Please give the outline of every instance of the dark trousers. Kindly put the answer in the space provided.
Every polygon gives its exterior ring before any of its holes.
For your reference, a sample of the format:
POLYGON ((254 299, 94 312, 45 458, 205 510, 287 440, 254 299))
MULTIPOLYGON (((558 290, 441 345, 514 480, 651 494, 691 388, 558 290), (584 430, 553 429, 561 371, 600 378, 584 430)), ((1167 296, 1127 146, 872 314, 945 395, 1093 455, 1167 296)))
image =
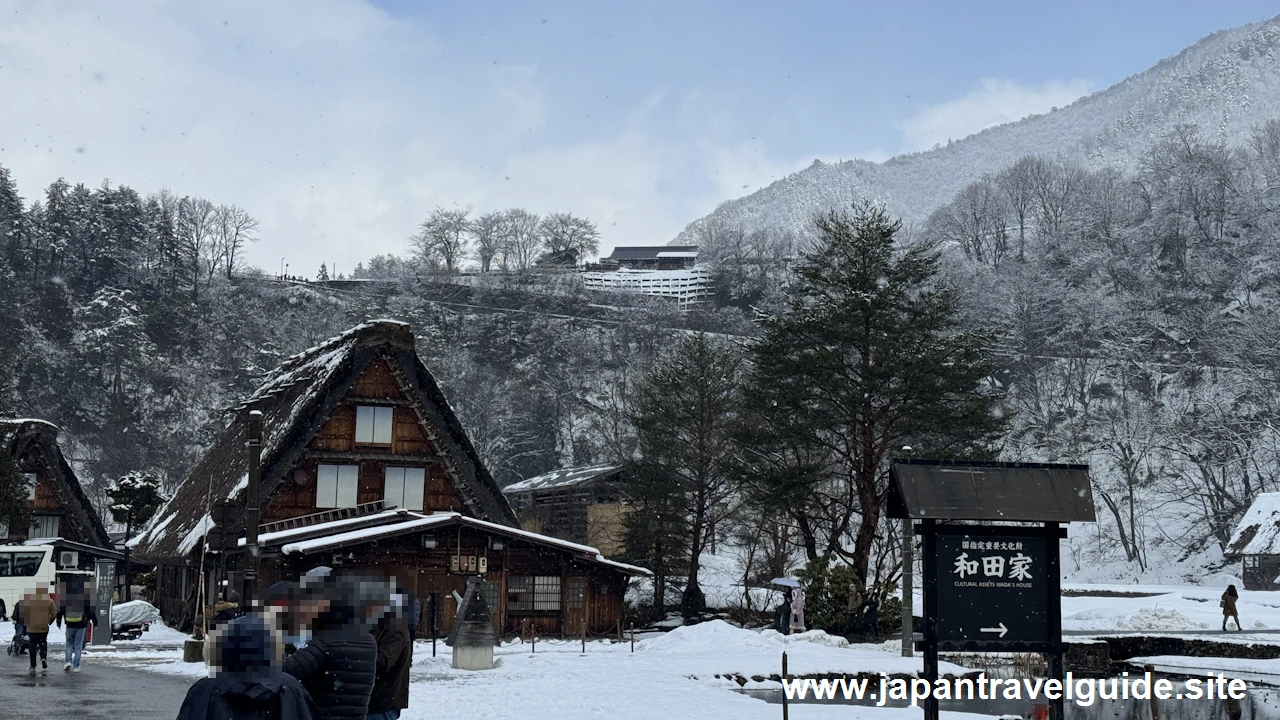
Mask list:
POLYGON ((33 670, 36 666, 36 656, 38 651, 42 661, 47 660, 47 641, 48 631, 42 633, 28 632, 30 643, 29 653, 30 659, 30 666, 33 670))

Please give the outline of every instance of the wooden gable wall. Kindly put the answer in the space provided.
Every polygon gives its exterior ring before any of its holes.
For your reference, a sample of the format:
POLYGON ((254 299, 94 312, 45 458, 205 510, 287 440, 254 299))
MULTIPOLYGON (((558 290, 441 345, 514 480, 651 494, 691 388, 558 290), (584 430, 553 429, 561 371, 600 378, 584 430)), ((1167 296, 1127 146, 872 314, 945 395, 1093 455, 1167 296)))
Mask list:
POLYGON ((315 506, 317 467, 323 463, 348 465, 356 464, 360 466, 357 496, 358 504, 382 500, 386 467, 420 467, 425 469, 424 511, 455 511, 470 515, 439 459, 439 453, 424 432, 416 412, 409 404, 385 361, 379 357, 370 363, 309 444, 302 460, 287 473, 265 508, 263 520, 269 522, 313 514, 326 510, 315 506), (390 446, 357 444, 355 440, 357 407, 361 405, 391 406, 393 410, 392 442, 390 446))
MULTIPOLYGON (((33 442, 14 460, 21 474, 35 473, 36 477, 36 495, 29 505, 31 515, 51 515, 59 517, 59 535, 68 540, 93 544, 97 543, 95 538, 86 536, 79 528, 79 523, 72 519, 75 509, 64 507, 61 495, 58 491, 55 475, 57 459, 46 457, 46 453, 40 442, 33 442)), ((9 537, 19 539, 27 540, 28 527, 10 527, 9 537)))

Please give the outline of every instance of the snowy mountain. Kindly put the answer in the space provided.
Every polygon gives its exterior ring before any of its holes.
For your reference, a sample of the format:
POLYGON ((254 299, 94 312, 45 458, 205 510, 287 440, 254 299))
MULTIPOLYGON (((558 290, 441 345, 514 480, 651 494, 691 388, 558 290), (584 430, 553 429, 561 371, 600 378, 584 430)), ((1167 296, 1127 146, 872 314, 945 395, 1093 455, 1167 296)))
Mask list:
POLYGON ((769 227, 805 232, 814 213, 861 198, 879 200, 908 222, 919 221, 974 179, 1009 166, 1020 157, 1031 154, 1073 160, 1094 169, 1106 166, 1133 168, 1148 147, 1179 124, 1196 123, 1207 137, 1235 143, 1244 141, 1253 125, 1280 115, 1280 16, 1266 21, 1214 33, 1146 71, 1054 111, 995 127, 934 150, 898 156, 880 164, 859 160, 831 164, 818 162, 747 196, 723 203, 710 215, 690 223, 670 244, 696 244, 700 227, 712 217, 751 230, 769 227))

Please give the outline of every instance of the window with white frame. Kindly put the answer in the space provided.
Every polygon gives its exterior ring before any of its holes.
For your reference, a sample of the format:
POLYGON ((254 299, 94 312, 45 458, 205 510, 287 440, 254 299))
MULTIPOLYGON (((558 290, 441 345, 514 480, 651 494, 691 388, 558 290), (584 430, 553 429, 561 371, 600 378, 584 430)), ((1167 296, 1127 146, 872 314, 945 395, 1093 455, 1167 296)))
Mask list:
POLYGON ((392 445, 392 430, 394 414, 394 407, 370 406, 357 406, 356 429, 355 443, 359 444, 392 445))
POLYGON ((34 473, 24 473, 24 479, 28 492, 28 500, 36 500, 37 484, 37 475, 34 473))
POLYGON ((387 505, 412 510, 423 510, 425 472, 424 468, 385 467, 384 501, 387 505))
POLYGON ((357 499, 359 469, 358 465, 329 465, 321 464, 318 468, 316 487, 316 508, 344 508, 355 507, 357 499))

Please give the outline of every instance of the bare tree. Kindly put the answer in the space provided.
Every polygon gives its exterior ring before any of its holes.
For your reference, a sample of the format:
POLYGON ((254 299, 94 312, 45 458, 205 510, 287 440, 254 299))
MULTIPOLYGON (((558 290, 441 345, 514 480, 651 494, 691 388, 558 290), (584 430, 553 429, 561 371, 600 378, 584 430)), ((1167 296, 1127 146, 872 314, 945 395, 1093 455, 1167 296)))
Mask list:
POLYGON ((191 287, 194 299, 198 299, 200 282, 203 269, 215 263, 218 258, 218 252, 216 248, 216 236, 215 207, 211 201, 201 198, 184 197, 178 204, 175 234, 180 248, 191 274, 191 287))
POLYGON ((470 226, 470 232, 474 254, 479 262, 481 273, 489 272, 494 260, 501 254, 503 237, 504 214, 498 211, 481 214, 470 226))
POLYGON ((1024 156, 996 176, 996 184, 1004 194, 1010 211, 1018 226, 1018 261, 1025 260, 1025 242, 1026 232, 1035 201, 1033 185, 1033 166, 1037 160, 1030 156, 1024 156))
POLYGON ((437 207, 420 226, 418 231, 410 237, 411 251, 429 267, 441 266, 444 271, 451 273, 456 271, 459 263, 466 254, 470 225, 468 218, 470 211, 465 209, 448 209, 437 207))
POLYGON ((256 242, 259 223, 245 210, 234 204, 217 206, 215 221, 218 243, 226 276, 230 280, 241 260, 242 251, 249 243, 256 242))
POLYGON ((583 256, 598 250, 600 233, 595 225, 587 219, 575 216, 570 213, 552 213, 542 220, 541 231, 544 243, 549 254, 567 259, 572 258, 575 263, 583 256))
POLYGON ((540 229, 540 219, 538 215, 522 208, 508 209, 503 214, 501 263, 504 270, 512 268, 519 270, 525 270, 532 266, 543 246, 543 240, 540 229))
POLYGON ((1007 253, 1006 222, 1007 204, 996 183, 989 175, 963 188, 952 202, 940 208, 930 217, 929 224, 931 232, 940 239, 958 244, 968 257, 978 262, 997 266, 1007 253))

